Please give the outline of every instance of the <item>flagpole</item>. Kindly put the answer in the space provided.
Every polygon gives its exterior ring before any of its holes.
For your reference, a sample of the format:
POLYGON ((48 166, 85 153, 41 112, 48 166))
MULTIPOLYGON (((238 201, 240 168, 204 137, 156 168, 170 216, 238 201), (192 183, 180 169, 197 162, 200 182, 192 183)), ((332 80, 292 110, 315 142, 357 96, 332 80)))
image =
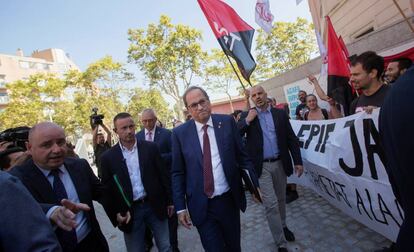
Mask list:
POLYGON ((394 0, 393 1, 395 5, 398 9, 400 13, 403 17, 405 21, 406 21, 410 28, 413 33, 414 33, 414 28, 412 24, 410 23, 409 18, 407 18, 400 6, 397 2, 398 1, 394 0))
MULTIPOLYGON (((236 70, 228 55, 224 52, 224 53, 226 56, 236 75, 244 91, 246 91, 246 89, 243 83, 236 70)), ((250 82, 249 81, 250 86, 252 86, 250 82)))

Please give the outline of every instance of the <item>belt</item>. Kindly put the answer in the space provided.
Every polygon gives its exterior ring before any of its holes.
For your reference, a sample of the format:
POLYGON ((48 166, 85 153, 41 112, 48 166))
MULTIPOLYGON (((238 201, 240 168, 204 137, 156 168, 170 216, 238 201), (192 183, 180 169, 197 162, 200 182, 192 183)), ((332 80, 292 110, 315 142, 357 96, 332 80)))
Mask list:
POLYGON ((146 196, 141 198, 140 198, 134 201, 133 203, 136 204, 142 204, 148 202, 148 197, 146 196))
POLYGON ((270 163, 275 162, 279 160, 280 160, 280 155, 279 157, 273 158, 271 158, 263 159, 263 163, 270 163))

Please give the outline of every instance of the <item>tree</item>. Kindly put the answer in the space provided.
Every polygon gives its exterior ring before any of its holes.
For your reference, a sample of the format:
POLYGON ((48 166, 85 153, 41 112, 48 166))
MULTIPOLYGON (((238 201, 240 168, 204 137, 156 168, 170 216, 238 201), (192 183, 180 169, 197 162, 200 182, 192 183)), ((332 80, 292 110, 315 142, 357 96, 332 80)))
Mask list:
POLYGON ((317 48, 312 24, 307 22, 307 20, 302 18, 297 18, 296 22, 275 22, 272 31, 269 35, 260 29, 256 42, 256 55, 257 67, 254 73, 254 76, 257 81, 262 81, 274 77, 274 76, 295 68, 309 61, 312 54, 315 53, 317 48))
MULTIPOLYGON (((206 84, 207 88, 214 92, 219 93, 225 93, 229 99, 232 112, 234 110, 231 97, 231 93, 232 87, 236 88, 236 87, 240 86, 239 81, 233 69, 223 51, 218 49, 213 49, 209 55, 207 60, 208 64, 206 64, 205 68, 206 84)), ((237 67, 236 70, 240 77, 241 75, 237 67)), ((234 66, 235 64, 234 60, 233 62, 234 66)))
POLYGON ((128 33, 128 37, 130 44, 128 51, 129 62, 136 63, 149 82, 151 88, 158 88, 165 94, 170 96, 175 102, 175 113, 179 118, 183 118, 182 112, 184 105, 181 98, 183 91, 191 85, 194 77, 201 75, 200 67, 206 55, 201 48, 200 42, 202 38, 201 32, 188 26, 179 24, 174 26, 169 17, 162 15, 158 24, 149 24, 146 29, 129 29, 128 33))
POLYGON ((122 86, 124 82, 132 79, 132 75, 125 70, 122 64, 113 61, 111 57, 108 56, 90 65, 84 72, 76 71, 69 71, 62 79, 53 74, 37 74, 30 76, 28 80, 20 80, 6 85, 10 96, 10 101, 4 112, 0 114, 0 127, 3 129, 24 125, 31 126, 41 121, 49 120, 55 122, 63 127, 68 135, 82 135, 85 131, 90 132, 89 117, 92 107, 96 107, 100 108, 100 112, 105 114, 106 120, 110 122, 114 115, 119 112, 125 110, 120 98, 121 94, 126 91, 122 86))
POLYGON ((126 109, 129 113, 135 117, 141 113, 144 109, 148 108, 152 108, 156 112, 158 119, 166 125, 173 121, 173 117, 172 113, 168 108, 168 104, 161 95, 160 91, 153 89, 148 90, 144 90, 140 88, 136 88, 131 91, 130 97, 126 109))
POLYGON ((127 71, 121 63, 113 61, 112 56, 107 56, 89 65, 87 69, 83 72, 74 70, 67 73, 66 80, 69 86, 74 88, 73 97, 74 105, 75 103, 73 114, 74 117, 73 122, 78 130, 89 131, 90 127, 89 117, 92 113, 92 108, 97 106, 99 114, 104 114, 105 116, 104 122, 108 125, 111 125, 113 117, 119 112, 124 111, 124 107, 121 101, 121 96, 127 93, 127 89, 124 87, 124 83, 133 79, 133 75, 127 71))

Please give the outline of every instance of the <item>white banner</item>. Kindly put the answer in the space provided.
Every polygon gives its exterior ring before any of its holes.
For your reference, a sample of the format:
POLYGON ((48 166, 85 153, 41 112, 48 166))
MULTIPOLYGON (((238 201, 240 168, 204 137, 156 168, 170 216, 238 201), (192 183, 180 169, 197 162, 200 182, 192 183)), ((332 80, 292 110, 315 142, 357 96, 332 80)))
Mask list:
POLYGON ((289 182, 297 183, 311 188, 341 210, 366 226, 395 242, 403 217, 403 212, 397 202, 393 193, 384 166, 385 154, 379 143, 378 122, 379 108, 371 115, 360 113, 340 119, 320 121, 303 121, 291 120, 292 127, 300 141, 302 157, 305 171, 301 178, 290 176, 289 182))
POLYGON ((267 33, 270 34, 272 30, 273 26, 272 25, 274 17, 270 11, 270 7, 269 0, 257 0, 257 2, 255 8, 255 20, 258 25, 267 33))

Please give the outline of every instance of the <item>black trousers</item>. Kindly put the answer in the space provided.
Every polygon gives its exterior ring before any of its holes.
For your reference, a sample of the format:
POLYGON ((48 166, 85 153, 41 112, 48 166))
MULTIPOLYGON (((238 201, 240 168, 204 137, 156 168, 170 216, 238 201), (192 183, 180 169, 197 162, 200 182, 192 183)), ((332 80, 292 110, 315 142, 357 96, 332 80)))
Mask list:
POLYGON ((91 251, 104 252, 109 251, 106 245, 107 244, 102 244, 102 241, 92 232, 91 232, 79 243, 78 244, 75 249, 75 252, 93 252, 91 251))

